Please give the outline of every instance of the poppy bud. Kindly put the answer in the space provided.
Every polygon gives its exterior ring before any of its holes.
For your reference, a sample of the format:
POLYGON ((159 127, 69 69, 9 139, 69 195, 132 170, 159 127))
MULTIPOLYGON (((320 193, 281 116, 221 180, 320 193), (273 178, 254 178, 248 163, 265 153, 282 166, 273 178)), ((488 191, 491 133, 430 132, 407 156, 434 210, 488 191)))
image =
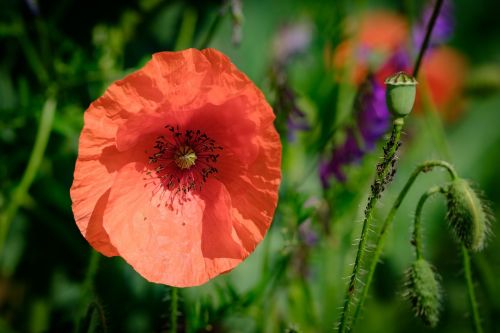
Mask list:
POLYGON ((404 72, 399 72, 385 79, 386 89, 386 102, 389 110, 395 117, 406 117, 411 111, 415 102, 417 80, 414 77, 404 72))
POLYGON ((447 194, 447 203, 448 209, 446 217, 453 232, 459 241, 469 250, 478 251, 484 247, 489 228, 490 216, 488 207, 475 190, 471 186, 467 180, 457 178, 449 184, 447 194))
POLYGON ((438 280, 438 276, 434 271, 432 266, 424 259, 417 259, 410 268, 406 271, 406 279, 405 283, 406 291, 404 295, 411 303, 416 316, 423 320, 425 324, 431 327, 435 327, 438 322, 442 296, 441 289, 438 280))

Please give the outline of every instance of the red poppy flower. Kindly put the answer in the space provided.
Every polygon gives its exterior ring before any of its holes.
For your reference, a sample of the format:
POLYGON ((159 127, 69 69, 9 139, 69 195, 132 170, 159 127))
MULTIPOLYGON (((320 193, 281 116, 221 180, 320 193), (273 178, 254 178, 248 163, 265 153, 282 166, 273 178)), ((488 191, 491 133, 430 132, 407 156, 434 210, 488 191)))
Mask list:
POLYGON ((179 52, 159 52, 140 70, 111 85, 102 97, 93 102, 85 114, 85 124, 80 137, 79 150, 71 193, 75 220, 82 234, 95 249, 107 256, 120 255, 137 271, 149 281, 183 287, 197 285, 233 268, 249 255, 263 238, 271 223, 277 201, 277 192, 280 181, 281 146, 279 137, 273 125, 274 115, 260 90, 222 54, 214 49, 198 50, 191 49, 179 52))

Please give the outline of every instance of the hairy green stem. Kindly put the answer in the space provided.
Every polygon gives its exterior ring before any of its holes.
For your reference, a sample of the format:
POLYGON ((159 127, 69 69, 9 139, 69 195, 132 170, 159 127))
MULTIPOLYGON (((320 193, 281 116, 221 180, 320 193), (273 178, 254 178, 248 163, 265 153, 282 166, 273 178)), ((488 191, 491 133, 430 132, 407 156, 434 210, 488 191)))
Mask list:
POLYGON ((178 303, 178 288, 174 287, 172 287, 171 292, 171 308, 170 319, 171 323, 170 332, 172 333, 176 333, 177 331, 177 323, 178 303))
POLYGON ((418 202, 415 215, 414 222, 413 236, 412 242, 415 247, 417 260, 423 258, 422 232, 421 231, 421 215, 423 207, 428 198, 437 193, 442 193, 445 191, 443 187, 436 186, 431 188, 422 195, 418 202))
POLYGON ((426 34, 424 38, 423 42, 420 48, 419 53, 417 57, 413 72, 413 76, 417 78, 422 61, 424 55, 428 47, 434 26, 442 6, 443 0, 437 0, 434 7, 430 20, 427 26, 426 34))
POLYGON ((39 125, 34 145, 27 165, 20 182, 14 190, 11 199, 2 215, 0 217, 0 258, 3 252, 5 243, 12 221, 16 214, 19 207, 23 202, 28 191, 36 175, 42 161, 49 138, 57 103, 55 95, 52 91, 49 91, 49 95, 43 107, 39 125))
MULTIPOLYGON (((350 305, 353 300, 353 294, 355 290, 355 285, 358 278, 359 266, 364 255, 364 249, 366 241, 366 237, 368 226, 367 224, 371 219, 373 209, 378 198, 372 195, 369 199, 367 209, 365 212, 365 219, 362 231, 362 234, 353 271, 344 303, 339 329, 342 332, 350 330, 348 323, 350 305)), ((351 326, 354 326, 367 294, 369 286, 371 282, 375 268, 381 253, 386 234, 386 229, 388 225, 387 221, 393 219, 396 211, 391 211, 383 227, 378 239, 374 257, 372 261, 366 282, 364 286, 353 317, 351 326)), ((430 20, 427 26, 426 34, 414 66, 413 76, 417 77, 423 57, 428 47, 434 26, 442 5, 443 0, 437 0, 430 20)), ((407 192, 411 184, 406 188, 407 192)), ((395 209, 399 208, 400 202, 395 209)), ((406 191, 401 199, 406 195, 406 191)), ((377 178, 374 185, 378 179, 378 171, 377 178)), ((383 172, 386 172, 385 167, 383 172)), ((413 183, 414 179, 410 182, 413 183)))
POLYGON ((402 128, 404 124, 403 118, 396 118, 393 123, 393 127, 390 139, 386 143, 384 150, 384 158, 382 162, 377 165, 377 170, 375 179, 371 187, 371 191, 365 211, 365 215, 362 228, 361 235, 353 268, 348 285, 344 300, 343 308, 339 325, 339 331, 342 333, 350 330, 349 319, 349 313, 353 302, 356 289, 359 278, 361 266, 365 255, 365 251, 369 227, 373 218, 373 212, 386 183, 388 182, 387 178, 389 174, 394 166, 396 152, 400 144, 400 139, 402 128))
POLYGON ((391 226, 397 211, 402 203, 408 192, 411 187, 420 173, 430 171, 435 167, 441 167, 447 170, 452 180, 458 177, 458 176, 452 165, 444 161, 427 161, 418 166, 410 176, 405 185, 399 194, 387 216, 382 227, 376 242, 374 254, 368 271, 366 280, 359 298, 354 314, 352 322, 352 326, 353 328, 360 314, 373 279, 374 274, 384 247, 387 236, 387 233, 391 226))
POLYGON ((473 323, 474 329, 476 333, 483 333, 483 331, 479 314, 478 305, 473 284, 471 268, 469 250, 462 244, 462 250, 464 271, 467 287, 470 305, 472 313, 473 319, 473 323))

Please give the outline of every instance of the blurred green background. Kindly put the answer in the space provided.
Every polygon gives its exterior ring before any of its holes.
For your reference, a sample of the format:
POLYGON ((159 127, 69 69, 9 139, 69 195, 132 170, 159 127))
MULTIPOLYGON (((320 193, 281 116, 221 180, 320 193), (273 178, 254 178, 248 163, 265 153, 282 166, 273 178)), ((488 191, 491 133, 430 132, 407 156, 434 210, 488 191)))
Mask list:
MULTIPOLYGON (((0 332, 73 332, 92 303, 88 332, 167 332, 170 328, 171 288, 147 282, 120 258, 100 258, 94 281, 85 280, 92 250, 74 224, 69 194, 85 109, 114 81, 142 66, 156 52, 208 45, 226 53, 264 92, 272 104, 277 105, 277 89, 272 77, 276 59, 276 47, 284 27, 302 23, 311 39, 301 54, 286 63, 287 83, 295 93, 297 103, 305 114, 311 130, 301 131, 294 140, 287 140, 286 110, 275 109, 283 144, 283 180, 280 191, 280 201, 272 228, 253 255, 233 271, 198 287, 179 290, 178 328, 179 332, 334 332, 355 251, 353 244, 360 233, 360 223, 370 184, 381 150, 380 145, 347 170, 348 180, 322 190, 316 164, 327 155, 336 137, 342 136, 342 109, 351 115, 349 98, 338 93, 342 86, 325 62, 325 49, 340 42, 345 19, 376 8, 396 11, 413 21, 420 15, 421 1, 353 1, 243 0, 243 19, 240 46, 234 46, 234 17, 227 3, 219 1, 148 1, 0 0, 0 197, 1 231, 7 235, 0 259, 0 332), (298 235, 303 222, 318 239, 311 245, 298 235)), ((427 159, 439 158, 451 161, 462 176, 471 179, 484 191, 498 220, 500 205, 500 149, 500 45, 499 2, 494 0, 455 1, 454 11, 455 29, 449 44, 466 56, 469 66, 460 98, 463 111, 454 121, 448 121, 432 108, 408 118, 398 173, 377 210, 377 229, 414 166, 427 159)), ((411 221, 418 198, 429 186, 446 181, 444 172, 435 172, 421 177, 399 211, 362 317, 355 329, 360 332, 422 332, 428 330, 413 314, 408 303, 401 297, 403 273, 413 259, 413 249, 409 246, 411 221)), ((446 229, 444 199, 431 200, 424 212, 426 257, 438 268, 444 291, 443 311, 436 332, 472 332, 472 326, 459 249, 446 229)), ((500 300, 500 248, 498 223, 494 223, 488 248, 472 257, 472 269, 485 332, 499 332, 500 300)))

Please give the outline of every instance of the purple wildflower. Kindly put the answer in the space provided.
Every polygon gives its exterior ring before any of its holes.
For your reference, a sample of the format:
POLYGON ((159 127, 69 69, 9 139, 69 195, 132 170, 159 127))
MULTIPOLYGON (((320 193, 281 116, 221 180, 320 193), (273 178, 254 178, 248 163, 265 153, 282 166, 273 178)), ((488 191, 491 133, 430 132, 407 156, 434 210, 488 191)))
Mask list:
POLYGON ((320 177, 323 187, 329 187, 330 179, 333 175, 338 181, 345 182, 346 176, 342 169, 346 165, 351 164, 360 160, 364 154, 372 150, 377 142, 386 132, 389 126, 390 119, 390 115, 385 102, 385 92, 384 87, 371 77, 367 81, 360 89, 355 106, 357 127, 352 127, 348 128, 346 138, 343 144, 335 148, 330 160, 320 164, 320 177))
POLYGON ((358 100, 359 104, 358 123, 360 133, 364 142, 365 151, 374 149, 375 143, 386 133, 389 126, 390 117, 386 106, 385 97, 385 91, 384 87, 372 79, 369 79, 367 84, 361 87, 361 95, 358 100))
POLYGON ((346 176, 342 169, 342 167, 360 159, 363 155, 363 150, 360 148, 352 129, 347 130, 347 137, 343 144, 335 148, 329 161, 324 161, 319 165, 320 178, 324 188, 328 187, 331 176, 334 176, 338 180, 345 183, 346 176))
POLYGON ((290 142, 294 142, 297 131, 305 131, 310 130, 310 126, 303 111, 298 107, 296 94, 288 82, 288 78, 285 71, 282 66, 277 65, 271 77, 273 86, 276 92, 276 98, 273 104, 274 109, 278 112, 278 118, 284 118, 284 123, 286 123, 286 129, 287 137, 290 142))
POLYGON ((410 71, 411 63, 410 56, 406 49, 400 48, 393 52, 384 64, 379 68, 375 74, 376 80, 381 83, 385 81, 385 79, 396 72, 403 71, 410 71))
POLYGON ((295 141, 297 131, 306 131, 310 130, 310 126, 307 120, 304 112, 299 109, 295 104, 294 106, 289 114, 287 121, 287 130, 288 128, 287 137, 288 141, 292 142, 295 141))
POLYGON ((274 38, 273 47, 275 61, 279 64, 286 64, 291 58, 308 50, 312 37, 312 27, 310 23, 306 22, 301 22, 303 23, 290 24, 282 26, 278 32, 277 36, 274 38))
POLYGON ((303 111, 298 107, 296 95, 289 83, 288 77, 285 66, 294 57, 306 51, 310 44, 312 37, 312 27, 310 23, 306 22, 301 23, 289 24, 282 26, 275 38, 273 43, 274 61, 274 65, 272 79, 272 83, 276 91, 276 100, 274 104, 275 108, 285 119, 287 136, 289 141, 295 141, 296 131, 305 131, 310 130, 310 126, 303 111))
POLYGON ((319 240, 319 237, 317 233, 313 228, 311 219, 309 217, 307 220, 300 224, 299 229, 299 236, 302 241, 307 245, 311 247, 316 245, 319 240))

